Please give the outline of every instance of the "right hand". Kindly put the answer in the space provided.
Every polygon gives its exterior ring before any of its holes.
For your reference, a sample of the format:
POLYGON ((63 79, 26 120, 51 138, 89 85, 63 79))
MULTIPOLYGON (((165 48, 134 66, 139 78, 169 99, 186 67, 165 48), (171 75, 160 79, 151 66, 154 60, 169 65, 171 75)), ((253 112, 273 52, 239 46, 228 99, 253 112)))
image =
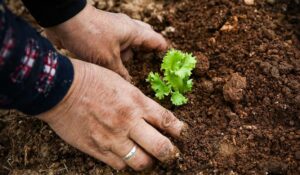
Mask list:
POLYGON ((178 120, 172 113, 144 95, 141 91, 122 78, 117 74, 107 69, 88 63, 77 60, 71 60, 73 64, 75 72, 73 83, 68 93, 58 105, 49 111, 38 116, 39 119, 46 121, 57 134, 64 140, 71 145, 88 154, 102 161, 116 169, 124 169, 127 165, 136 170, 142 170, 151 166, 153 162, 152 156, 163 162, 170 161, 176 158, 179 153, 178 149, 173 145, 169 139, 161 134, 155 127, 167 132, 173 136, 178 138, 187 128, 186 124, 178 120), (138 148, 135 156, 128 160, 121 159, 132 149, 135 144, 138 148))
POLYGON ((140 21, 132 19, 126 15, 122 14, 112 13, 99 10, 92 6, 87 4, 85 8, 75 16, 64 22, 56 26, 45 29, 47 36, 52 42, 61 47, 65 48, 84 60, 107 68, 119 74, 128 81, 132 80, 127 70, 123 64, 123 61, 130 60, 133 55, 132 48, 139 48, 149 50, 164 51, 167 49, 168 45, 165 39, 159 34, 154 31, 150 25, 140 21))

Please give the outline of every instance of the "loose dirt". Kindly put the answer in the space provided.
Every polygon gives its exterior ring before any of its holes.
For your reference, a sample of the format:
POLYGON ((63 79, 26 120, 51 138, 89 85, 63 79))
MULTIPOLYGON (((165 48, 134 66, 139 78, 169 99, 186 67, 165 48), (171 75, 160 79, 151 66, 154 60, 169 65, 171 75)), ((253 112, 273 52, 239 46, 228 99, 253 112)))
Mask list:
MULTIPOLYGON (((160 102, 165 107, 173 111, 177 117, 188 123, 192 132, 189 139, 183 141, 173 140, 181 151, 181 157, 170 167, 159 163, 151 170, 140 174, 224 174, 228 175, 243 174, 284 174, 293 175, 300 174, 300 41, 300 6, 299 1, 290 0, 282 1, 254 1, 254 5, 247 5, 241 0, 218 0, 144 1, 140 0, 132 2, 128 1, 94 1, 94 5, 100 8, 118 12, 122 11, 136 18, 150 23, 158 31, 162 32, 168 39, 173 47, 194 53, 200 61, 193 76, 194 82, 194 87, 192 92, 188 94, 189 103, 181 107, 173 107, 168 100, 160 102)), ((130 170, 118 172, 68 146, 53 133, 45 123, 31 118, 24 118, 22 114, 12 111, 0 111, 0 174, 136 174, 130 170)), ((161 56, 154 54, 148 54, 138 53, 133 60, 127 66, 133 78, 135 84, 149 97, 154 98, 153 93, 145 79, 150 71, 158 71, 161 61, 161 56)), ((25 9, 20 15, 28 15, 25 9)))

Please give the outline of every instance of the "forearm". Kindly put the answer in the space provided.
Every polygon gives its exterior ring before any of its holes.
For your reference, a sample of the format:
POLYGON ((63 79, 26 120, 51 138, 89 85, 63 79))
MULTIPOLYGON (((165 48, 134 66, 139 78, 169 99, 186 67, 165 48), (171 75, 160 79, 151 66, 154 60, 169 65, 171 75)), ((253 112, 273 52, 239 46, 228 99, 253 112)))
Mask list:
POLYGON ((0 41, 1 45, 0 52, 0 108, 15 108, 25 113, 35 115, 47 111, 56 105, 64 97, 73 81, 73 75, 74 73, 72 64, 67 58, 61 55, 56 51, 48 40, 40 36, 40 34, 19 18, 10 13, 3 5, 2 1, 0 0, 1 9, 0 14, 0 41))

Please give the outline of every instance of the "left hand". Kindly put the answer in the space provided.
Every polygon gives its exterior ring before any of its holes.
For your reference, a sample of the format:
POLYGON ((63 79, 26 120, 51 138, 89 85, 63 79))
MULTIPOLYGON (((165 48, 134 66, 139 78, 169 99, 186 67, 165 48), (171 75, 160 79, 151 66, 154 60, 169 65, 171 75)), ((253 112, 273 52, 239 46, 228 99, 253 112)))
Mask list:
POLYGON ((84 9, 72 18, 59 25, 45 29, 47 37, 55 44, 68 50, 86 61, 100 65, 112 70, 119 74, 126 79, 131 80, 128 72, 124 66, 122 61, 128 60, 133 56, 132 49, 139 47, 148 50, 152 50, 163 51, 167 49, 167 43, 163 37, 152 29, 150 25, 140 21, 129 18, 127 15, 107 12, 99 10, 90 5, 86 5, 84 9))
POLYGON ((144 95, 141 91, 115 73, 102 67, 98 66, 78 60, 71 59, 74 70, 74 80, 67 94, 61 102, 48 111, 36 116, 40 119, 48 123, 55 132, 65 141, 76 148, 106 163, 114 168, 119 170, 129 166, 136 170, 141 170, 149 168, 153 163, 153 157, 163 162, 173 162, 179 156, 179 151, 166 136, 159 131, 163 131, 173 136, 179 138, 185 138, 189 127, 183 122, 177 119, 172 113, 144 95), (124 158, 133 148, 136 148, 133 154, 128 158, 124 158))

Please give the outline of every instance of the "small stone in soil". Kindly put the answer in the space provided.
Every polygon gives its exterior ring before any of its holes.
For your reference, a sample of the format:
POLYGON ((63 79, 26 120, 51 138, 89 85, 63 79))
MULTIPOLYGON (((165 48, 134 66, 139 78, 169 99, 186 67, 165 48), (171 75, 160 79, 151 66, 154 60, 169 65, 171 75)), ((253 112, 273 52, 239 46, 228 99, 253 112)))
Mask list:
POLYGON ((219 149, 219 153, 224 156, 230 156, 234 154, 235 152, 235 147, 233 145, 226 143, 221 143, 219 149))
POLYGON ((275 67, 273 66, 270 71, 270 72, 272 76, 273 77, 278 79, 279 78, 280 78, 279 70, 275 67))
POLYGON ((200 84, 202 85, 200 85, 203 91, 208 93, 212 93, 214 91, 214 87, 212 82, 207 80, 205 80, 200 84))
POLYGON ((289 120, 289 125, 292 126, 294 126, 295 122, 291 120, 290 122, 289 120))
POLYGON ((232 120, 238 119, 238 115, 235 113, 231 111, 229 111, 225 114, 226 116, 227 117, 232 120))
POLYGON ((268 3, 273 4, 277 1, 275 0, 267 0, 268 3))
POLYGON ((254 0, 244 0, 244 3, 247 5, 254 5, 254 0))
POLYGON ((213 37, 212 37, 208 39, 208 45, 210 46, 214 46, 216 43, 216 39, 213 37))
POLYGON ((167 27, 166 27, 164 31, 161 32, 162 34, 166 36, 167 35, 170 33, 174 33, 175 32, 175 28, 171 26, 167 27))
POLYGON ((230 32, 231 31, 234 29, 234 26, 228 23, 225 23, 220 29, 220 31, 230 32))

